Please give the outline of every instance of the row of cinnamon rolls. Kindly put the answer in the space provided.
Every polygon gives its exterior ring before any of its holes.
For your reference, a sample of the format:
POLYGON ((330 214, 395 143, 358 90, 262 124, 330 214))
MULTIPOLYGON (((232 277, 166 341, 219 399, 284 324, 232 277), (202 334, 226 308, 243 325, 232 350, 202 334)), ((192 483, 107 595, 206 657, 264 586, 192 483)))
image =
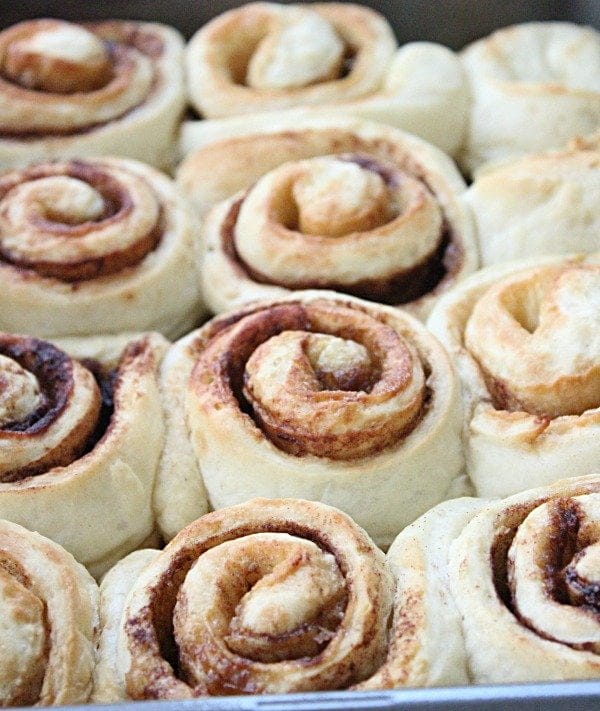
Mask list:
POLYGON ((404 687, 593 678, 599 675, 598 657, 600 482, 598 475, 564 480, 502 500, 463 498, 439 504, 400 533, 385 556, 350 517, 329 505, 297 499, 255 499, 205 515, 184 528, 163 550, 139 550, 122 559, 104 578, 99 589, 87 570, 59 545, 14 523, 0 520, 0 588, 4 630, 0 664, 0 700, 3 706, 191 698, 210 695, 277 693, 333 689, 372 690, 404 687))
POLYGON ((259 126, 245 135, 205 140, 190 132, 190 147, 199 144, 179 167, 176 182, 145 164, 122 158, 92 158, 36 164, 0 175, 0 274, 5 291, 0 308, 0 330, 49 337, 156 330, 173 339, 202 322, 207 310, 217 314, 259 299, 277 298, 301 289, 324 288, 403 308, 425 321, 438 299, 483 265, 549 254, 593 253, 599 251, 597 195, 600 153, 596 143, 580 141, 561 152, 532 156, 483 175, 468 189, 452 161, 435 147, 396 129, 345 117, 331 117, 259 126))
POLYGON ((392 125, 418 135, 458 158, 467 173, 481 165, 524 153, 560 147, 573 137, 596 131, 600 115, 600 89, 595 78, 600 64, 600 41, 597 31, 567 23, 529 23, 502 30, 467 47, 459 54, 432 42, 413 42, 399 48, 389 23, 374 10, 354 4, 324 3, 282 5, 269 2, 252 2, 215 18, 199 30, 184 51, 184 40, 175 29, 159 24, 114 21, 78 24, 46 19, 22 22, 0 33, 0 164, 17 167, 33 160, 109 154, 138 158, 163 169, 173 165, 176 134, 187 102, 209 121, 196 127, 210 132, 242 127, 259 114, 284 115, 306 112, 347 114, 392 125))
POLYGON ((429 329, 404 311, 328 291, 305 291, 249 305, 215 318, 171 345, 159 334, 64 339, 54 343, 4 333, 0 340, 0 515, 56 539, 97 573, 158 530, 166 540, 210 508, 219 509, 257 496, 306 498, 331 504, 350 514, 380 546, 387 547, 400 530, 437 503, 461 493, 471 482, 478 496, 504 496, 564 477, 596 474, 599 459, 600 265, 597 257, 550 258, 536 266, 494 268, 474 275, 442 299, 429 319, 429 329), (85 527, 71 512, 85 512, 85 527), (109 511, 115 526, 106 526, 109 511))

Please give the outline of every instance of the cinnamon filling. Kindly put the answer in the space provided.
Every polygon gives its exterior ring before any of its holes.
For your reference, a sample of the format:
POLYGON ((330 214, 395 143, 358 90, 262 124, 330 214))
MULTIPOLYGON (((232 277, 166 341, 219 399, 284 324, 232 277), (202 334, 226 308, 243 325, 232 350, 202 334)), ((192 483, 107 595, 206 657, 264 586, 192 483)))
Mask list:
MULTIPOLYGON (((586 555, 594 558, 590 566, 596 570, 598 558, 597 543, 587 541, 582 533, 582 513, 579 503, 571 497, 536 503, 534 507, 515 507, 505 513, 505 525, 494 541, 491 552, 491 564, 494 584, 499 597, 516 618, 540 637, 567 645, 575 649, 598 651, 596 643, 578 640, 576 636, 571 639, 562 639, 560 631, 548 627, 550 615, 558 615, 558 619, 577 610, 600 622, 600 583, 596 580, 589 580, 577 569, 586 555), (516 569, 518 552, 513 552, 513 543, 520 535, 520 528, 529 517, 538 513, 537 508, 543 509, 550 506, 551 516, 546 522, 547 530, 534 532, 533 546, 541 545, 539 552, 532 553, 530 573, 525 569, 518 573, 516 569), (534 593, 526 587, 518 594, 519 583, 518 575, 529 575, 544 588, 534 593), (538 606, 548 604, 547 614, 538 606), (519 594, 523 596, 521 604, 518 598, 519 594)), ((566 622, 567 634, 581 634, 566 622)), ((519 545, 532 546, 524 537, 519 545)))
MULTIPOLYGON (((106 370, 96 361, 87 361, 81 364, 90 372, 84 371, 89 401, 66 427, 59 440, 44 446, 45 438, 62 417, 66 417, 68 408, 74 408, 74 399, 80 397, 76 389, 74 368, 82 369, 64 353, 49 343, 33 338, 4 335, 0 342, 0 354, 14 361, 26 372, 33 376, 39 388, 36 407, 19 420, 4 422, 0 428, 0 439, 4 439, 9 449, 11 440, 21 449, 30 441, 33 447, 39 441, 39 448, 34 449, 30 459, 13 469, 5 463, 0 466, 0 482, 16 482, 45 473, 53 467, 67 466, 93 449, 109 428, 114 409, 113 396, 117 381, 117 370, 106 370)), ((0 399, 8 384, 4 385, 3 376, 0 372, 0 399)))
MULTIPOLYGON (((32 111, 34 111, 35 94, 46 104, 55 96, 61 100, 72 94, 74 102, 110 91, 110 86, 135 74, 135 63, 130 55, 133 49, 154 63, 160 59, 164 52, 164 43, 160 37, 135 23, 112 21, 74 25, 55 20, 32 20, 4 31, 5 38, 0 34, 0 52, 5 53, 0 58, 0 82, 8 93, 32 92, 32 111), (19 37, 28 37, 28 29, 21 26, 30 25, 42 34, 48 26, 50 35, 56 26, 66 25, 73 28, 72 32, 89 33, 103 49, 87 59, 75 60, 54 56, 55 50, 47 57, 43 51, 19 50, 19 37), (15 38, 16 50, 11 46, 11 35, 15 38)), ((0 139, 24 142, 37 140, 41 137, 66 137, 89 133, 115 121, 121 121, 134 112, 156 93, 163 79, 156 71, 144 96, 118 109, 108 118, 96 120, 92 119, 79 125, 70 125, 66 122, 57 121, 51 126, 40 128, 22 123, 17 127, 0 127, 0 139)))

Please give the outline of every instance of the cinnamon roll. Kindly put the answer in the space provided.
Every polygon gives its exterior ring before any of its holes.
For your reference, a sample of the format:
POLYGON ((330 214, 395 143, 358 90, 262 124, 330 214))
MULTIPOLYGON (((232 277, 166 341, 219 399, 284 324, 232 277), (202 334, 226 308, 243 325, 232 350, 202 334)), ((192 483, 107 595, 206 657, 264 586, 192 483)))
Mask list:
POLYGON ((496 683, 595 678, 600 677, 599 615, 600 609, 598 551, 600 543, 600 476, 591 476, 560 481, 546 488, 535 489, 486 506, 468 525, 452 545, 449 562, 451 590, 462 619, 470 677, 477 683, 496 683))
POLYGON ((588 134, 597 129, 600 121, 600 34, 593 28, 562 22, 532 22, 505 28, 468 46, 462 53, 462 61, 470 84, 472 99, 471 116, 461 160, 466 171, 473 172, 483 164, 525 154, 563 147, 572 136, 588 134))
POLYGON ((428 325, 447 348, 456 364, 462 380, 465 417, 464 434, 468 472, 480 496, 504 496, 529 488, 550 483, 566 475, 581 476, 597 470, 600 453, 600 260, 596 257, 550 258, 540 261, 491 267, 470 278, 441 300, 430 317, 428 325))
MULTIPOLYGON (((275 112, 286 112, 299 107, 379 121, 415 133, 453 155, 458 150, 463 139, 468 113, 468 94, 465 77, 458 57, 446 47, 428 42, 412 42, 399 49, 390 24, 380 15, 368 7, 334 2, 284 5, 266 2, 254 2, 224 13, 203 26, 189 42, 186 57, 188 88, 191 103, 207 119, 244 116, 223 122, 228 131, 242 129, 248 115, 275 112)), ((204 122, 196 122, 199 132, 205 129, 204 122)))
POLYGON ((0 641, 0 703, 1 707, 62 705, 84 703, 90 698, 95 661, 95 640, 98 621, 98 587, 88 572, 65 550, 47 538, 13 523, 0 520, 0 602, 2 610, 2 635, 0 641))
POLYGON ((168 168, 173 164, 175 135, 185 103, 183 72, 183 39, 173 28, 157 24, 115 21, 76 24, 54 19, 27 20, 0 32, 0 166, 9 167, 22 166, 36 160, 64 159, 92 155, 119 155, 139 159, 161 168, 168 168))
POLYGON ((388 546, 400 529, 443 498, 463 467, 460 433, 461 418, 457 377, 443 348, 418 321, 398 310, 327 292, 311 291, 257 304, 220 316, 176 343, 165 357, 161 376, 167 416, 167 438, 155 490, 155 507, 161 532, 167 539, 207 510, 205 487, 212 507, 218 509, 259 496, 304 498, 331 504, 351 515, 379 545, 388 546))
POLYGON ((56 345, 30 337, 0 333, 0 517, 36 530, 62 545, 97 576, 126 553, 143 544, 155 529, 151 501, 155 474, 163 444, 163 419, 157 380, 157 369, 168 343, 157 334, 76 341, 64 344, 77 358, 71 357, 56 345))
POLYGON ((178 182, 203 214, 214 205, 203 224, 204 260, 201 268, 203 289, 209 308, 217 313, 258 298, 272 298, 301 288, 329 288, 379 302, 405 306, 423 318, 439 295, 476 268, 478 260, 470 215, 460 200, 466 186, 452 162, 434 147, 395 129, 357 120, 309 119, 294 127, 264 127, 255 134, 210 143, 190 155, 179 168, 178 182))
POLYGON ((275 693, 345 688, 370 676, 384 658, 394 582, 387 569, 384 556, 357 525, 342 512, 319 503, 289 499, 257 499, 207 515, 186 527, 161 553, 139 553, 120 562, 102 582, 103 626, 94 694, 95 701, 113 701, 119 699, 182 699, 208 695, 275 693), (131 589, 123 603, 126 588, 131 589))
POLYGON ((600 146, 594 146, 591 140, 574 141, 568 149, 527 156, 481 172, 465 194, 465 199, 474 214, 482 264, 487 265, 521 258, 555 254, 600 252, 600 146))
POLYGON ((198 282, 197 223, 192 209, 170 179, 147 165, 115 157, 39 164, 0 175, 0 276, 4 292, 0 308, 0 328, 8 331, 46 336, 82 335, 151 329, 176 337, 190 329, 202 314, 202 304, 198 282))

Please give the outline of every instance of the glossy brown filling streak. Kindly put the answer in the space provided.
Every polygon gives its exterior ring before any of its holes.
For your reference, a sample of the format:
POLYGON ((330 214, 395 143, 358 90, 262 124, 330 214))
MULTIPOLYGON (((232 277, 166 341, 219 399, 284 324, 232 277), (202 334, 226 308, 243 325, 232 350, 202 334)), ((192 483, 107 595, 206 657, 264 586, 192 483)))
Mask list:
MULTIPOLYGON (((82 23, 83 27, 98 34, 99 38, 104 40, 111 58, 120 57, 122 61, 126 61, 128 48, 133 48, 152 59, 156 61, 160 58, 164 51, 163 41, 156 35, 133 24, 110 22, 100 24, 90 23, 82 23)), ((0 127, 0 140, 12 140, 22 142, 33 141, 41 138, 66 137, 86 134, 110 124, 116 121, 120 121, 140 108, 144 104, 137 104, 109 120, 95 123, 70 130, 65 128, 57 127, 50 131, 43 131, 25 130, 17 132, 4 130, 0 127)), ((155 94, 162 79, 157 75, 155 77, 146 100, 155 94)), ((39 91, 38 92, 47 95, 47 92, 39 91)), ((5 77, 1 78, 6 81, 5 77)))
MULTIPOLYGON (((178 552, 152 591, 152 603, 137 616, 125 620, 125 634, 137 643, 149 648, 156 646, 161 656, 170 666, 177 677, 184 681, 178 647, 174 637, 173 616, 179 590, 193 564, 206 551, 225 542, 258 533, 284 533, 312 541, 324 551, 333 555, 344 579, 348 573, 343 561, 339 558, 323 532, 294 522, 273 520, 270 524, 239 527, 208 539, 202 546, 185 548, 178 552)), ((199 695, 223 695, 244 693, 249 694, 261 692, 249 680, 249 668, 254 664, 253 660, 237 656, 234 661, 214 670, 207 688, 194 690, 199 695)), ((157 668, 153 677, 147 680, 143 694, 135 697, 141 699, 158 699, 164 697, 164 684, 168 682, 168 674, 157 668)), ((298 663, 309 665, 314 662, 314 656, 297 659, 298 663)), ((273 636, 274 641, 282 641, 286 635, 273 636)), ((327 640, 320 649, 326 647, 327 640)))
MULTIPOLYGON (((119 222, 135 208, 130 196, 117 180, 108 173, 91 164, 75 160, 70 162, 68 170, 61 173, 51 170, 51 164, 35 166, 16 173, 11 173, 0 179, 0 201, 14 188, 23 183, 48 177, 63 176, 80 180, 94 188, 102 197, 104 204, 104 211, 98 220, 73 224, 69 224, 63 221, 65 216, 51 214, 33 219, 33 226, 44 232, 66 235, 75 239, 93 231, 95 225, 103 225, 119 222)), ((52 278, 69 283, 89 280, 100 276, 111 275, 138 264, 148 254, 157 248, 163 233, 162 209, 157 222, 151 231, 126 249, 87 259, 60 263, 39 261, 35 262, 14 259, 2 248, 0 239, 0 260, 15 268, 34 273, 42 277, 52 278)), ((5 209, 0 202, 0 216, 5 209)))
MULTIPOLYGON (((461 243, 445 216, 437 247, 425 259, 408 269, 404 269, 384 279, 362 279, 350 284, 324 280, 316 280, 281 282, 272 280, 266 275, 245 262, 237 251, 235 231, 239 214, 244 198, 242 197, 232 205, 222 224, 220 237, 223 251, 239 272, 261 284, 281 286, 292 290, 311 289, 329 289, 379 303, 395 306, 407 304, 444 288, 445 284, 456 276, 462 265, 464 257, 461 243)), ((355 156, 342 156, 342 160, 353 162, 363 168, 376 173, 389 185, 396 185, 398 181, 398 171, 391 170, 377 160, 368 156, 357 155, 355 156)), ((432 192, 423 177, 417 176, 425 185, 432 192)))
MULTIPOLYGON (((580 506, 572 499, 567 498, 556 501, 551 523, 553 533, 547 550, 544 571, 546 596, 561 604, 580 607, 600 617, 600 586, 596 583, 579 580, 576 572, 570 564, 580 551, 581 546, 578 540, 581 517, 580 506), (580 600, 574 603, 568 591, 569 587, 579 589, 580 600)), ((531 507, 517 506, 508 512, 505 530, 496 537, 491 550, 490 560, 495 589, 502 602, 521 623, 542 638, 565 644, 560 640, 551 637, 539 630, 521 615, 514 599, 507 562, 509 549, 516 534, 518 527, 531 511, 531 507)), ((592 649, 593 645, 568 644, 575 649, 592 649)))
MULTIPOLYGON (((17 438, 24 436, 42 436, 63 412, 67 406, 73 390, 73 369, 70 357, 48 342, 29 337, 4 336, 0 341, 0 354, 12 359, 37 378, 43 396, 41 405, 24 419, 4 424, 0 429, 0 435, 17 438)), ((88 360, 83 363, 92 373, 98 385, 101 396, 101 402, 99 414, 91 434, 74 453, 71 461, 90 452, 104 435, 108 428, 114 411, 113 395, 117 379, 117 371, 103 369, 101 365, 95 361, 88 360)), ((49 466, 43 463, 34 462, 19 469, 3 473, 0 477, 1 482, 15 482, 44 473, 48 470, 49 466)))

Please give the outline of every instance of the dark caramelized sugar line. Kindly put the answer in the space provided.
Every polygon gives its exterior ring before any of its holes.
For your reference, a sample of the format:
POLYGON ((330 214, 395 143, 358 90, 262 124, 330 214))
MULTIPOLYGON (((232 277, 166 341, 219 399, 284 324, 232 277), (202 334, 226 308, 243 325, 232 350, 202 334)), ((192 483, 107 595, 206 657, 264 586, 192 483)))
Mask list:
POLYGON ((547 563, 544 569, 546 590, 548 595, 562 604, 569 604, 569 597, 566 588, 566 581, 564 575, 564 569, 571 561, 577 550, 577 539, 580 526, 580 509, 577 503, 571 499, 565 499, 557 502, 552 514, 552 542, 547 551, 547 563))
POLYGON ((118 369, 105 369, 98 361, 91 359, 83 359, 81 362, 83 366, 91 372, 97 383, 100 391, 101 399, 101 406, 96 426, 84 449, 83 455, 91 452, 107 431, 114 412, 114 394, 118 378, 118 369))
POLYGON ((12 359, 36 377, 39 383, 43 398, 41 405, 22 420, 7 423, 2 426, 1 431, 6 432, 37 434, 45 431, 65 409, 73 387, 72 363, 69 357, 50 343, 30 337, 21 337, 5 335, 0 338, 0 354, 12 359))
MULTIPOLYGON (((544 570, 545 586, 547 596, 560 604, 569 605, 579 605, 595 614, 600 614, 600 583, 581 580, 571 564, 579 549, 578 539, 581 512, 578 503, 570 498, 555 500, 551 524, 552 530, 551 541, 546 550, 544 570), (581 598, 581 603, 574 603, 569 597, 568 586, 576 590, 581 598)), ((510 579, 511 573, 507 564, 509 550, 519 525, 531 511, 531 507, 517 506, 508 515, 506 528, 497 535, 491 548, 490 561, 495 589, 500 599, 521 624, 530 629, 543 639, 562 642, 538 630, 529 620, 521 615, 511 589, 510 579)), ((589 644, 569 644, 574 649, 593 649, 589 644)))

